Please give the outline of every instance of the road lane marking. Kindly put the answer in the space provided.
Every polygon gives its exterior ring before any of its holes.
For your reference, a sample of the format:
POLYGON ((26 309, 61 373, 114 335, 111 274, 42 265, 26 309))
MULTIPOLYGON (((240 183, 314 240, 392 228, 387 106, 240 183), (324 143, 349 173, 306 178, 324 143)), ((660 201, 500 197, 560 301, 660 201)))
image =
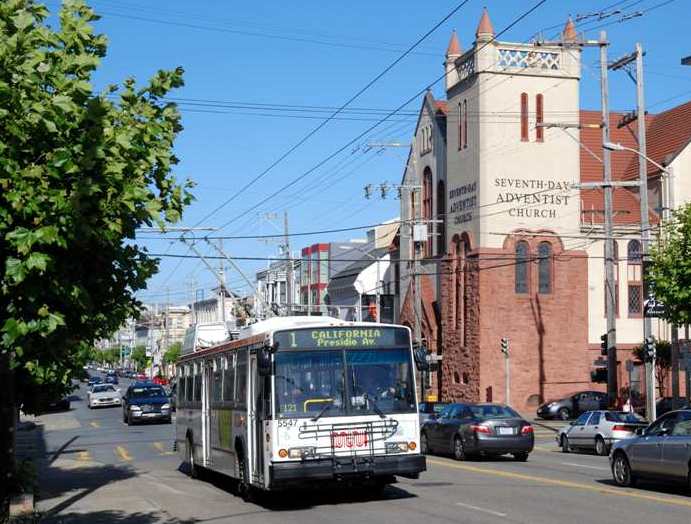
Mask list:
POLYGON ((164 456, 174 455, 176 453, 175 452, 167 450, 165 446, 162 442, 153 442, 152 444, 155 449, 159 452, 159 455, 164 456))
POLYGON ((115 452, 119 457, 121 460, 126 461, 132 461, 133 459, 132 457, 127 450, 127 449, 121 446, 116 446, 115 448, 115 452))
POLYGON ((93 428, 99 428, 101 427, 99 422, 95 421, 91 421, 90 424, 93 428))
POLYGON ((592 469, 606 471, 610 471, 610 468, 604 467, 587 465, 575 463, 568 463, 562 462, 561 465, 563 465, 575 467, 579 467, 592 469))
POLYGON ((533 482, 540 482, 549 485, 559 486, 604 494, 656 502, 664 504, 682 506, 691 508, 691 501, 679 499, 675 499, 631 491, 623 488, 614 489, 575 482, 555 479, 505 471, 456 463, 450 463, 432 459, 428 457, 427 462, 432 464, 481 474, 533 482))
POLYGON ((85 450, 80 452, 79 452, 77 457, 78 461, 84 462, 91 461, 91 455, 89 451, 85 450))
POLYGON ((456 505, 462 507, 474 510, 480 512, 500 517, 507 517, 507 514, 488 509, 468 504, 457 502, 456 505))

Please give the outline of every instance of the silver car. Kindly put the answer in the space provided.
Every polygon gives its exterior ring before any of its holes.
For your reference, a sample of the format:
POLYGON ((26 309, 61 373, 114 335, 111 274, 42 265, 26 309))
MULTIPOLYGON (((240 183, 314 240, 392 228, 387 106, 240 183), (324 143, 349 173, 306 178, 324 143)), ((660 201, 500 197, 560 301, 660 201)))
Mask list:
POLYGON ((610 457, 610 462, 614 481, 621 486, 633 486, 638 479, 644 477, 685 482, 691 490, 691 410, 677 410, 665 414, 634 438, 621 441, 614 445, 610 457))
POLYGON ((120 406, 122 402, 121 397, 120 389, 116 388, 111 384, 95 384, 87 395, 88 407, 92 408, 110 406, 120 406))
POLYGON ((631 412, 599 410, 585 412, 574 421, 560 429, 556 437, 557 442, 564 453, 578 449, 593 450, 599 455, 608 455, 611 446, 623 439, 627 439, 635 436, 637 430, 645 428, 647 424, 642 418, 631 412))

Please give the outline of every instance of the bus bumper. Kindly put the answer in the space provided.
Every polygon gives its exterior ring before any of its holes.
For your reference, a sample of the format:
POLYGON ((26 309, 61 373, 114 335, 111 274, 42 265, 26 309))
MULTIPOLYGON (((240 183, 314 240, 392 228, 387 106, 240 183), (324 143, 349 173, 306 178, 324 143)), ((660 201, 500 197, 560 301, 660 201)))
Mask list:
POLYGON ((298 462, 275 463, 270 465, 270 484, 272 488, 278 488, 292 486, 302 483, 309 483, 315 481, 340 481, 356 479, 374 479, 381 477, 400 476, 414 479, 419 477, 419 473, 426 470, 426 461, 424 455, 395 455, 391 456, 359 457, 338 457, 334 458, 306 460, 298 462))

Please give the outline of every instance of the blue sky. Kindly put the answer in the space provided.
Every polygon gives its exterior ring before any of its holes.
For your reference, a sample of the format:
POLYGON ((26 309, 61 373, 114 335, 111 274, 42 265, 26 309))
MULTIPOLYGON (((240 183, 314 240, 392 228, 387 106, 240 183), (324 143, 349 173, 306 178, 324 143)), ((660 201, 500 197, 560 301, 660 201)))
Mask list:
MULTIPOLYGON (((261 172, 329 115, 322 109, 341 105, 461 2, 457 1, 370 1, 328 2, 312 0, 251 2, 198 0, 89 0, 101 17, 96 30, 109 36, 109 52, 94 80, 96 88, 134 75, 141 83, 159 69, 184 66, 186 86, 170 95, 182 99, 183 129, 175 148, 181 160, 175 175, 196 181, 195 199, 182 220, 185 226, 197 225, 207 214, 236 193, 239 188, 261 172)), ((407 153, 405 149, 365 150, 368 142, 409 142, 420 102, 419 97, 405 110, 285 192, 252 210, 262 199, 310 169, 381 118, 367 110, 331 122, 253 186, 200 225, 217 227, 225 224, 223 235, 273 234, 282 228, 283 210, 288 210, 291 231, 299 232, 373 224, 398 216, 398 200, 364 199, 363 185, 399 181, 407 153)), ((680 66, 680 57, 691 54, 688 35, 689 0, 628 0, 624 1, 550 0, 500 38, 504 41, 526 41, 542 29, 547 37, 555 36, 569 16, 622 11, 599 21, 596 15, 582 20, 576 29, 595 39, 599 25, 607 24, 611 59, 629 53, 639 40, 646 51, 646 99, 650 112, 658 112, 691 99, 691 67, 680 66), (621 16, 639 12, 644 14, 621 22, 621 16)), ((442 74, 442 61, 451 31, 455 28, 464 50, 470 46, 484 4, 498 33, 538 0, 471 0, 350 107, 382 110, 395 108, 428 85, 438 99, 444 97, 441 84, 429 85, 442 74)), ((189 302, 193 288, 208 289, 215 284, 211 273, 195 260, 162 259, 161 270, 139 296, 145 301, 189 302)), ((582 108, 599 109, 597 50, 585 50, 581 92, 582 108)), ((611 108, 629 110, 635 103, 635 86, 622 72, 610 74, 611 108)), ((225 240, 227 253, 238 256, 277 256, 277 244, 250 240, 225 240)), ((140 240, 152 253, 187 253, 182 243, 153 239, 150 233, 140 240)), ((292 239, 293 252, 312 242, 349 239, 364 235, 354 232, 292 239)), ((244 262, 240 264, 250 277, 267 262, 244 262)), ((246 292, 238 273, 228 273, 230 286, 246 292)), ((60 2, 51 0, 46 4, 54 10, 60 2)), ((201 252, 212 253, 208 246, 199 245, 201 252)))

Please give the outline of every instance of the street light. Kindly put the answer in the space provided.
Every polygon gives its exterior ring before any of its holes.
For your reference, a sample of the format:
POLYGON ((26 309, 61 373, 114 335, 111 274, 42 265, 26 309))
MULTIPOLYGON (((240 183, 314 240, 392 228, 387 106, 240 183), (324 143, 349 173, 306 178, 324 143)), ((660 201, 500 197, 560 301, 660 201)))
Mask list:
MULTIPOLYGON (((625 146, 620 143, 608 142, 603 142, 603 148, 612 151, 627 151, 635 153, 641 158, 655 166, 667 175, 666 194, 663 217, 669 213, 669 209, 674 207, 673 201, 672 168, 666 168, 638 150, 625 146)), ((646 359, 647 404, 646 409, 648 417, 651 422, 656 419, 655 388, 655 370, 654 354, 651 359, 646 359)), ((647 207, 647 199, 641 198, 641 229, 643 249, 643 260, 648 253, 649 235, 649 221, 647 207)), ((644 308, 644 340, 646 343, 651 339, 652 333, 652 327, 650 317, 645 315, 645 305, 644 308)), ((640 173, 640 191, 647 191, 647 169, 641 168, 640 173)))

